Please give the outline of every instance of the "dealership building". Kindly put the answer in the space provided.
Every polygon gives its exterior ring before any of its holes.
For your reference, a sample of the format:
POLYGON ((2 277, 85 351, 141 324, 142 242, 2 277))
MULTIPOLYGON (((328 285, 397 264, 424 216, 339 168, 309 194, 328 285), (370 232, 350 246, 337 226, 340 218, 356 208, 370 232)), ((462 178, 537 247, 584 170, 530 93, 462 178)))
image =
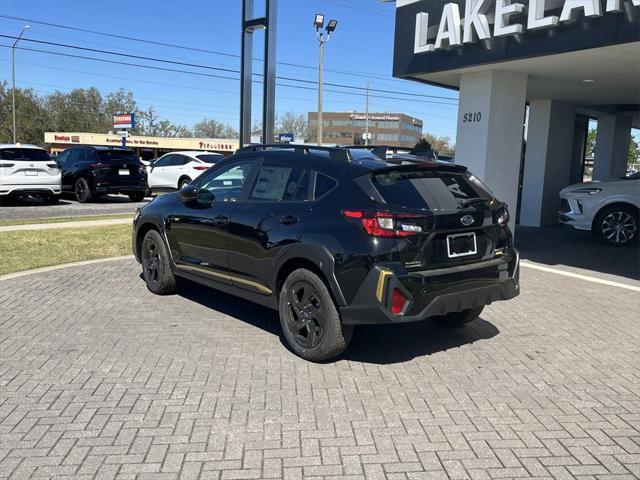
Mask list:
MULTIPOLYGON (((206 151, 220 153, 226 155, 232 155, 239 147, 238 139, 185 138, 141 136, 128 135, 127 140, 127 147, 133 149, 140 158, 147 160, 154 159, 173 151, 206 151)), ((80 132, 45 132, 45 143, 49 145, 50 153, 56 153, 75 145, 112 146, 116 147, 122 145, 122 136, 118 134, 107 134, 80 132)))
POLYGON ((581 181, 589 120, 598 121, 593 175, 595 180, 624 176, 626 169, 631 129, 640 127, 640 0, 397 0, 394 66, 394 77, 460 90, 455 161, 468 167, 486 182, 514 211, 519 199, 520 225, 541 226, 556 223, 559 204, 558 192, 567 185, 581 181))
MULTIPOLYGON (((414 147, 422 137, 423 121, 401 113, 375 113, 341 112, 323 112, 323 142, 330 144, 364 145, 367 130, 369 134, 369 144, 378 145, 385 145, 405 147, 414 147)), ((315 132, 317 132, 318 112, 309 112, 308 117, 308 124, 312 137, 306 140, 316 142, 315 132)))

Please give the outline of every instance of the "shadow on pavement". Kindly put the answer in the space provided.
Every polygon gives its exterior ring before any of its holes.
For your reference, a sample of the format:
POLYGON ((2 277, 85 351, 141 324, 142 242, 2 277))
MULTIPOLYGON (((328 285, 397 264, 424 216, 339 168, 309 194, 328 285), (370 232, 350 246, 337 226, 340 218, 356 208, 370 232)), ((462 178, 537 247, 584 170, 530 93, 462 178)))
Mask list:
MULTIPOLYGON (((407 324, 367 326, 356 327, 350 346, 338 359, 378 364, 390 364, 402 362, 494 337, 499 334, 499 330, 491 323, 480 318, 462 329, 450 329, 429 321, 407 324)), ((287 348, 282 334, 277 311, 247 301, 240 298, 183 280, 178 294, 184 298, 216 311, 235 318, 279 337, 284 349, 287 348)))
POLYGON ((521 258, 534 262, 551 266, 562 266, 578 268, 611 275, 619 276, 634 280, 640 279, 640 249, 637 244, 629 247, 613 247, 605 244, 590 232, 578 231, 566 226, 558 225, 544 228, 522 227, 517 227, 515 238, 516 245, 520 250, 521 258))

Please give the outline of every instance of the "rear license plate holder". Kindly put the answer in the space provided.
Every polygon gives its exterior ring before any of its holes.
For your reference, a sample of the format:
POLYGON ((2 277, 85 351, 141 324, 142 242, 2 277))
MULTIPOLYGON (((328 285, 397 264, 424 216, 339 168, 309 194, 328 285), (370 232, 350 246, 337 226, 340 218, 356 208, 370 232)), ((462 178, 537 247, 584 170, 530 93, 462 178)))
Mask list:
POLYGON ((38 171, 36 170, 25 170, 25 176, 36 176, 38 175, 38 171))
POLYGON ((130 175, 130 173, 129 169, 119 169, 118 172, 119 175, 130 175))
POLYGON ((477 240, 475 232, 467 232, 456 234, 448 235, 446 241, 448 258, 456 258, 469 256, 477 254, 477 240))

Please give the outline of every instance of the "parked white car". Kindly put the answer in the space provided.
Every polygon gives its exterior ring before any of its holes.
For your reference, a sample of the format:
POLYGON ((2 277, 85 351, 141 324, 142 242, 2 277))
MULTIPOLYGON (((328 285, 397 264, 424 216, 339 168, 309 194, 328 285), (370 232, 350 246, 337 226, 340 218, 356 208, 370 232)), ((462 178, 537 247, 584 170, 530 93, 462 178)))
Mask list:
POLYGON ((47 203, 54 203, 58 201, 61 191, 61 172, 56 162, 50 158, 49 154, 43 149, 37 146, 28 144, 0 144, 0 198, 13 197, 23 195, 28 195, 41 198, 47 203))
POLYGON ((182 151, 168 153, 157 160, 150 163, 147 168, 148 178, 148 184, 151 191, 181 189, 204 172, 215 163, 224 158, 221 154, 199 151, 182 151))
POLYGON ((560 192, 561 202, 561 208, 559 214, 560 221, 576 229, 591 231, 609 244, 617 246, 627 245, 638 240, 640 233, 640 172, 629 176, 604 182, 589 182, 568 186, 560 192))

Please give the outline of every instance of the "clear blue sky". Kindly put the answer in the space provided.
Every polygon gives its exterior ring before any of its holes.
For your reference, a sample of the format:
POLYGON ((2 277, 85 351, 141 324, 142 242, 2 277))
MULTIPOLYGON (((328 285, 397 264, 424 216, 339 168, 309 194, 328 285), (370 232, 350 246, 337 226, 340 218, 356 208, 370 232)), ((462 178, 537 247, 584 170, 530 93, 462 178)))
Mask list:
MULTIPOLYGON (((368 79, 372 88, 457 98, 457 92, 392 78, 394 23, 394 4, 381 4, 376 0, 279 0, 277 61, 303 65, 309 68, 278 65, 278 75, 317 81, 318 46, 312 22, 315 12, 323 12, 327 19, 335 18, 340 22, 326 50, 326 82, 365 87, 368 79)), ((179 2, 164 0, 127 0, 119 2, 106 2, 91 0, 2 0, 1 14, 199 48, 236 55, 240 54, 240 0, 184 0, 179 2)), ((32 87, 40 93, 94 86, 106 93, 122 87, 133 91, 142 108, 153 105, 162 117, 189 126, 206 117, 229 123, 238 128, 239 81, 102 63, 19 50, 17 54, 17 82, 20 87, 32 87)), ((239 58, 151 45, 31 23, 28 38, 233 69, 239 69, 239 58)), ((457 102, 425 99, 398 100, 386 98, 370 98, 370 111, 406 113, 424 120, 424 132, 455 138, 457 102)), ((315 89, 307 90, 277 86, 276 110, 280 113, 292 111, 306 114, 317 109, 315 85, 304 85, 315 89)), ((325 111, 364 110, 365 97, 327 91, 325 95, 325 111)), ((140 63, 147 62, 24 42, 21 46, 140 63)), ((17 35, 26 22, 0 18, 0 34, 17 35)), ((0 53, 0 80, 10 78, 9 49, 1 48, 0 53)), ((256 35, 254 71, 261 71, 262 32, 256 35)), ((154 64, 159 66, 238 77, 234 74, 179 66, 154 64)), ((255 95, 254 118, 261 118, 259 95, 255 95)), ((261 84, 254 84, 255 91, 259 94, 261 84)), ((1 44, 11 43, 10 39, 0 39, 1 44)), ((371 95, 394 96, 390 94, 376 93, 371 95)))

